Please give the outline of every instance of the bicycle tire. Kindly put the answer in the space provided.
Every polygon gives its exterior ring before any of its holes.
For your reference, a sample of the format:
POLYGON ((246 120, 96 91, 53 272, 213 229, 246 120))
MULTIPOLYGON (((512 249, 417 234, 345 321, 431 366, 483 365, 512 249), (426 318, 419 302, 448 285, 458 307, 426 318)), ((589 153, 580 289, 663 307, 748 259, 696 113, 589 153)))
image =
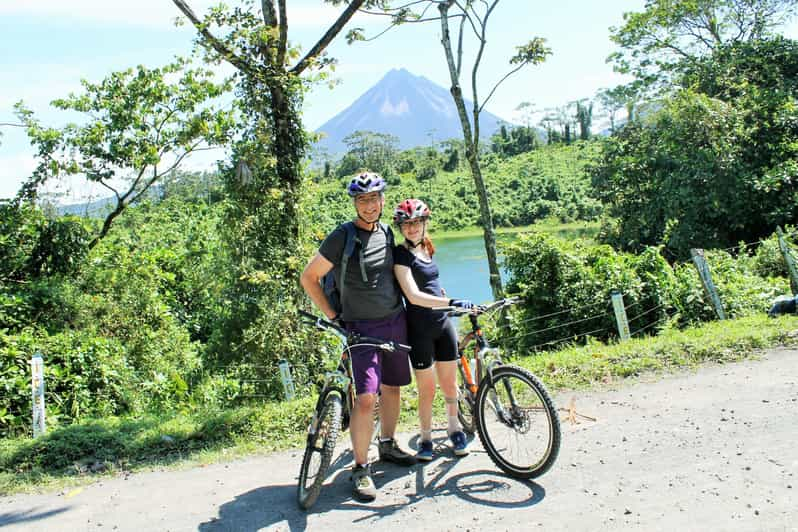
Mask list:
POLYGON ((510 365, 503 365, 493 369, 491 378, 486 375, 478 391, 476 401, 477 427, 480 440, 485 450, 495 465, 512 477, 522 479, 536 478, 549 470, 556 460, 560 448, 561 432, 559 417, 551 397, 539 379, 525 369, 510 365), (517 404, 513 406, 510 399, 510 390, 517 404), (520 439, 529 435, 529 442, 522 443, 520 439), (520 451, 518 458, 513 454, 516 449, 520 451))
POLYGON ((458 380, 457 384, 458 398, 458 418, 464 431, 469 434, 475 434, 476 430, 474 415, 474 395, 468 387, 462 366, 458 360, 458 380))
POLYGON ((297 489, 297 501, 301 509, 307 510, 315 503, 319 495, 334 452, 336 442, 341 429, 342 405, 341 397, 336 393, 329 393, 324 399, 317 411, 318 415, 317 429, 314 434, 309 434, 307 443, 300 470, 297 489), (318 460, 317 467, 313 467, 318 460))

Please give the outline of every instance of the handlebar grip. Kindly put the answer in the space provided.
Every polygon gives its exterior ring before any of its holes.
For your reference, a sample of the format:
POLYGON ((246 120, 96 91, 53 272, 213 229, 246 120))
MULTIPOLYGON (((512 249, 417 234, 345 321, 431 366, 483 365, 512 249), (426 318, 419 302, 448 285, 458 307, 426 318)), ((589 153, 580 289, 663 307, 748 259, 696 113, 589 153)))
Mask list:
POLYGON ((316 316, 312 314, 301 309, 298 309, 298 313, 304 317, 307 318, 311 319, 315 321, 317 318, 316 316))

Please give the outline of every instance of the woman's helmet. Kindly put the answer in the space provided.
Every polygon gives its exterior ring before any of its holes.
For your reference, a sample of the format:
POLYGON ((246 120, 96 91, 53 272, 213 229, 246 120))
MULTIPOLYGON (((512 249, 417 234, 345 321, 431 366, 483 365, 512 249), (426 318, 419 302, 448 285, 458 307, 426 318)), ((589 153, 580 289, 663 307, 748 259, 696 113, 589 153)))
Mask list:
POLYGON ((419 218, 426 219, 430 216, 431 212, 427 205, 422 200, 412 198, 411 199, 407 199, 398 204, 394 211, 394 222, 398 225, 410 220, 419 218))
POLYGON ((386 186, 386 182, 379 174, 371 172, 364 172, 352 178, 347 188, 348 194, 352 197, 371 192, 383 192, 386 186))

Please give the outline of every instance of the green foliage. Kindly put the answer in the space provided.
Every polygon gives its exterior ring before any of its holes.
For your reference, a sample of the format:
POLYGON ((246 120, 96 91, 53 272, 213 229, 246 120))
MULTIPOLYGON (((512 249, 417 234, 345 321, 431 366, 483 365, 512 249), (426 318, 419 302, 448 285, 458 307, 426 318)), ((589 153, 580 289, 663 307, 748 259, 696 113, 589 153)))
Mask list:
POLYGON ((367 131, 357 131, 344 138, 343 142, 347 145, 347 152, 342 158, 336 170, 336 176, 341 177, 349 177, 359 171, 366 169, 377 172, 386 176, 392 174, 396 164, 398 137, 386 134, 367 131))
POLYGON ((314 405, 312 396, 288 403, 271 403, 257 407, 243 407, 223 411, 211 409, 204 409, 174 417, 164 416, 120 417, 106 416, 68 426, 54 428, 41 438, 15 441, 13 446, 0 450, 0 472, 27 476, 48 475, 71 476, 80 474, 97 462, 110 469, 127 469, 133 465, 162 463, 176 460, 189 453, 231 446, 242 441, 256 441, 260 449, 268 451, 300 444, 303 429, 314 405))
POLYGON ((675 256, 685 258, 690 247, 729 247, 740 241, 755 241, 773 231, 776 225, 794 222, 797 216, 795 179, 796 171, 798 124, 795 120, 795 99, 798 94, 798 46, 794 41, 776 40, 720 47, 710 59, 692 64, 683 80, 694 88, 684 89, 661 103, 661 109, 642 121, 629 125, 606 143, 602 160, 593 171, 597 196, 607 204, 609 213, 620 221, 616 226, 609 222, 605 231, 606 241, 625 249, 639 249, 643 246, 664 243, 675 256))
POLYGON ((41 210, 28 204, 2 203, 0 207, 0 281, 26 282, 28 280, 50 275, 67 275, 73 273, 80 265, 86 252, 88 239, 87 222, 75 217, 66 217, 55 219, 47 218, 41 210))
MULTIPOLYGON (((610 305, 612 289, 622 292, 632 334, 638 334, 663 324, 666 319, 680 326, 692 325, 715 318, 714 310, 705 294, 694 266, 690 262, 671 267, 655 248, 647 248, 637 255, 614 252, 609 246, 586 246, 579 242, 563 241, 538 233, 521 236, 505 246, 505 263, 510 273, 508 291, 521 294, 526 302, 513 320, 511 333, 506 336, 519 351, 523 352, 567 341, 582 340, 587 337, 606 340, 617 336, 615 319, 610 305)), ((727 315, 733 318, 765 312, 774 297, 790 290, 785 278, 757 277, 751 259, 744 258, 736 260, 724 251, 709 251, 706 256, 712 271, 712 276, 727 315)))
POLYGON ((508 130, 506 126, 502 125, 499 131, 491 139, 491 150, 500 156, 505 157, 513 156, 531 151, 535 149, 539 146, 539 141, 536 130, 530 127, 520 126, 511 128, 508 130))
POLYGON ((229 81, 216 82, 214 72, 206 69, 190 69, 186 59, 178 59, 173 63, 160 68, 149 69, 142 66, 111 74, 99 83, 82 82, 84 93, 53 101, 53 105, 59 109, 83 114, 83 122, 69 124, 60 129, 43 127, 21 103, 16 107, 19 117, 25 123, 32 145, 36 146, 39 164, 20 191, 16 202, 37 197, 38 189, 48 180, 79 175, 114 192, 116 203, 97 236, 90 243, 91 248, 106 234, 113 220, 125 207, 139 198, 164 175, 174 170, 187 155, 196 150, 229 142, 235 124, 233 110, 216 108, 214 101, 231 89, 229 81), (129 181, 127 190, 116 190, 120 178, 131 174, 133 178, 129 181))
POLYGON ((773 29, 781 25, 795 14, 798 2, 793 0, 677 0, 650 0, 642 12, 629 12, 624 14, 624 23, 621 27, 611 28, 611 39, 622 49, 608 57, 622 73, 632 73, 640 80, 648 82, 660 80, 687 63, 712 53, 715 49, 724 45, 766 38, 772 34, 773 29))

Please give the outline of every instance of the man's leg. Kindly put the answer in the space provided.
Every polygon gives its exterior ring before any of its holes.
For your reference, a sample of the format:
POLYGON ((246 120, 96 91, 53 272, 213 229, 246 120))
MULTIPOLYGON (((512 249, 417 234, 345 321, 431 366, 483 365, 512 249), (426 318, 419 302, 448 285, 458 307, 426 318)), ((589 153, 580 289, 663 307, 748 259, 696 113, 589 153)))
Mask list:
POLYGON ((400 411, 400 387, 381 384, 380 409, 381 431, 381 438, 384 439, 394 438, 395 429, 397 424, 400 411))
POLYGON ((402 450, 394 438, 395 431, 400 411, 400 387, 383 384, 381 386, 380 406, 381 426, 381 436, 379 446, 379 456, 381 461, 388 461, 399 465, 410 466, 416 463, 415 457, 402 450))
POLYGON ((350 431, 354 457, 356 464, 363 465, 368 464, 368 450, 373 434, 374 419, 373 414, 375 403, 375 394, 365 393, 357 396, 351 418, 350 423, 350 431))

